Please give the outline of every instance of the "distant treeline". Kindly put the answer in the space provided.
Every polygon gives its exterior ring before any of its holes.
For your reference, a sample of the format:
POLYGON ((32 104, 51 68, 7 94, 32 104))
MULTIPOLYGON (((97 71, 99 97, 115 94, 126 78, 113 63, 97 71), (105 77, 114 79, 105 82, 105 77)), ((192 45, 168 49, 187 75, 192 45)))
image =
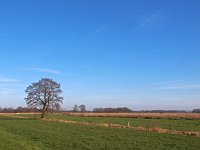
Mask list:
POLYGON ((123 113, 134 112, 132 110, 126 107, 119 107, 117 108, 95 108, 94 107, 93 112, 102 113, 114 113, 125 112, 123 113))
MULTIPOLYGON (((134 111, 126 107, 109 108, 94 108, 93 111, 86 111, 85 106, 86 105, 80 105, 80 106, 84 106, 84 110, 82 110, 82 107, 79 108, 81 108, 80 111, 73 111, 75 110, 67 111, 61 110, 60 108, 56 110, 51 110, 50 108, 49 112, 81 112, 86 112, 103 113, 129 113, 133 112, 144 113, 200 113, 200 109, 193 109, 192 111, 178 110, 148 110, 134 111)), ((0 113, 19 113, 36 112, 41 112, 42 110, 37 108, 33 108, 23 107, 19 106, 21 107, 13 108, 12 107, 6 108, 1 108, 0 106, 0 113)))
POLYGON ((132 112, 147 113, 186 113, 191 112, 196 113, 200 112, 200 109, 194 109, 193 111, 177 110, 146 110, 134 111, 126 107, 119 107, 117 108, 95 108, 94 107, 93 112, 104 113, 120 113, 120 112, 124 113, 122 112, 127 113, 132 112))
POLYGON ((36 108, 20 107, 22 106, 15 108, 10 107, 8 108, 1 108, 0 106, 0 113, 22 113, 25 112, 23 113, 28 112, 41 112, 41 110, 36 108))
POLYGON ((180 110, 140 110, 142 111, 138 111, 136 112, 147 113, 185 113, 190 112, 192 111, 180 110))
POLYGON ((200 113, 200 109, 195 109, 191 112, 196 113, 200 113))
MULTIPOLYGON (((35 108, 21 107, 22 106, 15 108, 10 107, 8 108, 1 108, 0 106, 0 113, 20 113, 35 112, 40 112, 43 110, 41 109, 35 108)), ((60 110, 55 110, 49 109, 49 112, 55 111, 57 112, 60 110)))

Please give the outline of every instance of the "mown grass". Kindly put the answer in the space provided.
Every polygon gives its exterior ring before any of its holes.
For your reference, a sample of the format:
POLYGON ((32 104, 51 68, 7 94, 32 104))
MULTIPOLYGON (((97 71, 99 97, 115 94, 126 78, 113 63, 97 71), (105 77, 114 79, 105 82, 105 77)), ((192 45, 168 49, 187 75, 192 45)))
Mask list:
MULTIPOLYGON (((98 124, 104 123, 108 123, 124 125, 128 125, 128 121, 130 124, 130 126, 135 126, 150 127, 159 127, 165 129, 175 130, 184 131, 200 131, 200 119, 190 119, 192 120, 184 119, 170 119, 164 118, 160 119, 150 118, 128 118, 110 117, 89 117, 75 116, 71 116, 64 114, 48 114, 47 113, 46 118, 53 119, 59 119, 76 121, 81 122, 85 122, 100 123, 98 124)), ((38 118, 41 116, 39 114, 31 115, 27 114, 22 116, 26 116, 38 118)))
POLYGON ((40 120, 22 119, 10 117, 0 116, 0 149, 5 150, 25 150, 23 149, 32 150, 52 150, 50 149, 69 150, 73 149, 80 150, 100 150, 104 149, 111 150, 117 150, 146 149, 144 150, 153 149, 160 149, 164 150, 171 149, 169 150, 178 149, 186 149, 191 150, 199 149, 200 145, 200 138, 196 137, 175 135, 162 134, 151 132, 137 131, 125 129, 106 128, 104 127, 87 126, 54 122, 49 122, 40 120))

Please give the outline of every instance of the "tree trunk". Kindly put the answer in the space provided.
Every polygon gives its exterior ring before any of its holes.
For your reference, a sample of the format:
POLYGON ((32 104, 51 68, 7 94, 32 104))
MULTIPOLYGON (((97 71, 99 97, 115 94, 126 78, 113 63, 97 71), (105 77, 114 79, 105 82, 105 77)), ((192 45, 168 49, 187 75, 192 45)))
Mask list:
POLYGON ((41 117, 41 119, 44 118, 45 112, 45 110, 43 110, 41 117))
POLYGON ((44 105, 43 110, 41 117, 41 119, 44 118, 45 113, 48 111, 49 106, 49 102, 48 101, 46 105, 45 103, 45 107, 44 105))
POLYGON ((45 113, 46 111, 45 106, 46 108, 46 102, 43 107, 42 112, 41 119, 44 118, 45 113))

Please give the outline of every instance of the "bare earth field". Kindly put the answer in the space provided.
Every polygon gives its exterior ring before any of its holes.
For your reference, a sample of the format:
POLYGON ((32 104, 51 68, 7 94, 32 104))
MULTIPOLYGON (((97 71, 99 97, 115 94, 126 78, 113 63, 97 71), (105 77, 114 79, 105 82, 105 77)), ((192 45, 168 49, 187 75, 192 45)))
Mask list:
MULTIPOLYGON (((91 112, 87 113, 83 112, 85 113, 75 112, 77 113, 71 112, 67 112, 65 113, 53 113, 56 114, 65 114, 75 116, 80 116, 103 117, 117 117, 134 118, 160 118, 183 119, 200 119, 200 113, 95 113, 91 112)), ((28 112, 30 113, 0 113, 0 115, 5 115, 22 114, 39 114, 41 113, 37 113, 33 112, 34 113, 28 112)))
POLYGON ((177 119, 181 118, 188 119, 200 119, 200 113, 68 113, 69 115, 78 116, 89 116, 106 117, 125 117, 129 118, 127 117, 134 118, 168 118, 177 119))

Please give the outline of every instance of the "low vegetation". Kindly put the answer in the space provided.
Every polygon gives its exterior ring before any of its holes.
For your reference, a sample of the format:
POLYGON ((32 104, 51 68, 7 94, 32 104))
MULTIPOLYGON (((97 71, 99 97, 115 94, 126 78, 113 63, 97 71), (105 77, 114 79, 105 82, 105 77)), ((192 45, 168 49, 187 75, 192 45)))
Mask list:
POLYGON ((11 116, 2 116, 1 114, 0 119, 0 149, 4 150, 21 149, 19 150, 27 149, 48 150, 52 149, 67 150, 74 149, 81 150, 85 149, 89 150, 102 149, 106 149, 110 150, 115 149, 163 149, 161 150, 170 149, 190 149, 194 150, 199 149, 200 145, 199 141, 199 137, 189 136, 175 135, 165 134, 161 134, 153 132, 137 131, 125 129, 110 128, 91 126, 85 126, 77 124, 76 125, 57 122, 48 122, 43 120, 29 119, 19 118, 15 118, 11 116))
MULTIPOLYGON (((108 124, 110 123, 112 124, 127 125, 139 127, 155 128, 158 127, 164 129, 172 130, 185 131, 200 131, 200 119, 182 119, 158 118, 160 119, 152 118, 135 118, 115 117, 107 117, 87 116, 78 116, 63 114, 49 114, 45 116, 48 119, 67 120, 81 122, 85 122, 101 124, 104 123, 108 124)), ((40 117, 39 114, 22 114, 19 116, 24 116, 34 118, 38 118, 40 117)))

